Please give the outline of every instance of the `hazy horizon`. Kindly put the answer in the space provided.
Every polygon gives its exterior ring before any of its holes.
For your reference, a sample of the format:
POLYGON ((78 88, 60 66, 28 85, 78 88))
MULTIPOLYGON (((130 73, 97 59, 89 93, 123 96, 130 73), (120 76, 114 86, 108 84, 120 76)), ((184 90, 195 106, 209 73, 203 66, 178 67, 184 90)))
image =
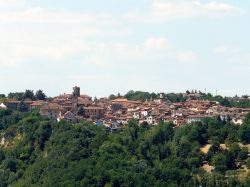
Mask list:
MULTIPOLYGON (((210 92, 206 90, 190 89, 185 89, 187 90, 175 91, 166 91, 168 92, 160 91, 156 91, 138 90, 129 90, 125 92, 110 93, 106 95, 97 96, 96 94, 91 94, 84 92, 81 89, 80 91, 82 95, 88 95, 92 97, 102 98, 103 97, 108 97, 113 94, 114 95, 118 95, 119 93, 122 97, 123 96, 130 91, 137 91, 153 93, 160 94, 158 93, 163 93, 167 94, 172 93, 178 94, 182 93, 186 93, 186 91, 191 91, 189 92, 195 91, 199 92, 200 91, 207 94, 209 93, 213 95, 214 96, 218 95, 226 97, 233 97, 237 95, 239 97, 247 95, 250 96, 250 95, 246 94, 240 94, 230 95, 220 94, 218 90, 213 92, 210 92)), ((45 90, 41 90, 46 94, 46 96, 50 97, 54 97, 65 94, 71 94, 73 90, 66 89, 68 90, 54 95, 48 95, 46 91, 45 90)), ((5 94, 7 97, 9 93, 21 92, 25 92, 25 90, 20 90, 18 91, 11 91, 7 93, 0 93, 1 94, 5 94)), ((34 90, 30 89, 34 92, 35 95, 36 91, 40 90, 41 89, 34 90)))

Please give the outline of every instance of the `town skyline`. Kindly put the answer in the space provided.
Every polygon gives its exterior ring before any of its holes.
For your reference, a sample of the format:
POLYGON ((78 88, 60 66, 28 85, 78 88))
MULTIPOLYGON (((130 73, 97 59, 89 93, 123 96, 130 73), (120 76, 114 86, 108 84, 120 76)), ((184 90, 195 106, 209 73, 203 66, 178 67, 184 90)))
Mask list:
MULTIPOLYGON (((182 93, 186 93, 187 91, 192 92, 201 92, 206 94, 210 94, 214 96, 218 95, 219 96, 228 97, 232 97, 239 96, 237 97, 246 96, 250 96, 250 94, 248 93, 244 93, 240 94, 236 93, 231 95, 229 94, 222 94, 221 95, 220 90, 215 90, 212 92, 208 90, 206 88, 202 90, 198 89, 181 89, 178 91, 172 90, 174 91, 163 91, 163 89, 157 91, 151 90, 146 90, 132 89, 122 92, 118 91, 113 93, 109 93, 106 95, 98 95, 93 92, 94 91, 86 92, 84 89, 82 90, 81 91, 82 94, 90 95, 92 97, 102 98, 103 97, 108 97, 111 95, 115 95, 117 96, 118 94, 122 97, 128 93, 128 92, 133 91, 145 92, 158 94, 163 93, 167 94, 170 93, 176 93, 174 94, 182 93), (91 93, 93 94, 90 94, 91 93)), ((34 92, 35 94, 35 91, 41 90, 49 97, 55 97, 61 95, 67 94, 71 94, 71 89, 69 89, 74 87, 75 86, 70 86, 72 87, 65 89, 67 90, 62 91, 59 93, 55 93, 52 95, 51 95, 47 93, 51 93, 45 89, 38 88, 36 89, 32 89, 28 88, 23 90, 13 90, 9 92, 0 92, 0 94, 4 94, 7 97, 9 93, 23 93, 27 90, 30 90, 34 92)), ((81 85, 80 87, 82 88, 81 85)), ((77 86, 79 86, 78 84, 77 86)))
POLYGON ((103 124, 112 129, 120 129, 127 125, 131 119, 138 119, 140 124, 146 123, 152 125, 156 125, 163 121, 173 123, 176 127, 180 127, 187 123, 198 122, 208 118, 215 118, 219 116, 222 120, 231 121, 235 124, 242 124, 245 117, 250 112, 250 96, 237 97, 231 98, 224 98, 220 96, 215 96, 194 90, 179 94, 151 93, 129 91, 123 98, 121 95, 111 95, 106 98, 94 98, 81 92, 81 88, 77 86, 72 88, 72 92, 68 94, 65 93, 49 99, 44 92, 39 89, 35 94, 32 90, 27 90, 23 93, 10 93, 7 98, 0 95, 3 99, 0 108, 23 112, 38 110, 42 116, 59 121, 64 120, 75 123, 83 119, 87 119, 95 123, 99 124, 100 120, 103 120, 103 124))

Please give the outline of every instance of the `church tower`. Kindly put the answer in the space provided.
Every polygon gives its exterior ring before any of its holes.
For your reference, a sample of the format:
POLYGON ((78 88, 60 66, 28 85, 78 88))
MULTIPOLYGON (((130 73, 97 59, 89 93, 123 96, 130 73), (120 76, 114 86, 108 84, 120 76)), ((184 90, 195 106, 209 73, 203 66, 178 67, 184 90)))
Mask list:
POLYGON ((80 87, 75 86, 73 89, 72 98, 72 112, 76 114, 78 110, 78 97, 80 97, 80 87))
POLYGON ((72 92, 73 97, 77 98, 80 97, 80 87, 75 86, 74 88, 73 86, 73 94, 72 92))

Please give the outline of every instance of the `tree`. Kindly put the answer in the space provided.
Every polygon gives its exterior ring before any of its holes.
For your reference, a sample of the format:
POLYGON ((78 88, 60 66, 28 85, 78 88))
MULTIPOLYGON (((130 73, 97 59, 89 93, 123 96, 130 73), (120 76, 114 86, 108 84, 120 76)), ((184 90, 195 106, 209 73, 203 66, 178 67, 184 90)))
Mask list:
POLYGON ((110 100, 112 100, 116 99, 116 96, 113 94, 112 93, 109 97, 110 100))
POLYGON ((51 125, 49 123, 45 122, 41 122, 39 127, 37 131, 38 141, 40 149, 43 150, 45 145, 45 141, 47 141, 51 135, 52 131, 51 125))
POLYGON ((248 149, 245 147, 241 149, 238 155, 238 159, 241 161, 246 160, 248 157, 248 149))
POLYGON ((5 94, 0 94, 0 98, 3 99, 1 98, 6 98, 5 94))
POLYGON ((27 112, 29 109, 27 104, 23 101, 21 101, 18 106, 18 111, 23 112, 27 112))
POLYGON ((47 97, 43 91, 42 90, 38 90, 35 95, 36 100, 45 100, 47 97))
POLYGON ((33 90, 27 90, 24 92, 23 99, 28 99, 35 100, 35 96, 33 90))
POLYGON ((23 100, 24 98, 23 97, 24 93, 22 92, 18 92, 12 93, 12 92, 8 94, 8 98, 11 99, 15 99, 19 101, 23 100))
POLYGON ((172 102, 184 102, 186 100, 183 96, 183 94, 180 94, 170 93, 165 96, 172 102))
POLYGON ((176 149, 177 151, 177 155, 182 158, 182 157, 186 157, 191 151, 192 149, 192 145, 185 136, 183 137, 182 137, 180 141, 177 145, 176 149))
POLYGON ((164 123, 160 124, 157 128, 156 127, 153 135, 153 143, 157 144, 164 143, 169 140, 172 139, 173 135, 174 135, 174 131, 172 126, 170 124, 166 123, 164 123))
POLYGON ((238 143, 233 143, 233 144, 229 146, 229 152, 234 156, 232 157, 237 158, 241 150, 241 149, 238 143))
POLYGON ((15 160, 11 159, 6 159, 8 160, 5 160, 3 164, 5 168, 11 170, 9 171, 15 172, 16 170, 17 164, 15 160))
POLYGON ((226 155, 222 153, 219 153, 217 154, 212 157, 212 165, 216 168, 214 169, 223 173, 226 171, 227 167, 227 160, 226 155))
POLYGON ((220 103, 221 103, 221 105, 228 107, 232 106, 231 105, 230 101, 226 98, 223 98, 220 103))
POLYGON ((128 123, 129 128, 129 132, 132 139, 132 141, 136 141, 138 137, 139 126, 138 125, 136 121, 137 120, 133 120, 129 121, 129 125, 128 123))
POLYGON ((244 120, 244 124, 249 124, 250 126, 250 113, 248 113, 245 118, 244 120))
POLYGON ((154 99, 158 97, 157 94, 153 93, 146 92, 140 91, 134 91, 132 90, 130 91, 123 96, 129 100, 139 100, 143 101, 151 99, 151 98, 154 99))
POLYGON ((242 95, 242 98, 247 99, 250 97, 250 96, 246 95, 242 95))
POLYGON ((2 149, 1 147, 0 150, 0 164, 2 160, 3 161, 5 159, 5 155, 3 150, 2 149))
POLYGON ((239 135, 240 141, 244 143, 245 144, 246 144, 250 143, 250 124, 243 124, 242 126, 241 124, 239 131, 239 135))
POLYGON ((246 163, 247 168, 250 169, 250 159, 248 159, 246 163))
POLYGON ((84 116, 85 115, 85 111, 83 107, 84 106, 80 106, 77 113, 78 113, 79 116, 84 116))

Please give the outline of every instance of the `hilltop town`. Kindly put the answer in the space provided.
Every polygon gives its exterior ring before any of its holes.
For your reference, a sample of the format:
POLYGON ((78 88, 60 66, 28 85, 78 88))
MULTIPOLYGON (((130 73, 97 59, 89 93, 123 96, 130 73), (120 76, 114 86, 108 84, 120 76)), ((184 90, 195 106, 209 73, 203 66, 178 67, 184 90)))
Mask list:
POLYGON ((249 104, 249 96, 233 97, 212 96, 198 91, 187 91, 183 93, 151 93, 139 91, 130 91, 124 95, 111 95, 107 98, 98 98, 81 94, 80 87, 74 87, 71 94, 64 94, 54 97, 47 97, 40 89, 35 93, 31 90, 20 92, 10 93, 6 96, 0 96, 0 172, 0 186, 7 186, 12 183, 16 186, 29 186, 33 184, 48 186, 62 186, 66 184, 70 186, 107 186, 99 183, 101 178, 106 185, 112 182, 112 186, 129 186, 132 180, 132 186, 147 186, 141 184, 142 178, 137 176, 143 176, 152 187, 162 183, 165 187, 172 183, 176 186, 200 186, 195 184, 199 184, 210 187, 216 176, 218 185, 211 186, 236 186, 235 184, 247 184, 238 186, 249 186, 250 172, 250 111, 249 104))
MULTIPOLYGON (((137 100, 129 100, 123 97, 119 97, 112 99, 106 98, 94 99, 90 96, 81 94, 80 87, 74 87, 72 94, 63 94, 48 100, 35 100, 37 101, 25 100, 24 102, 28 107, 29 110, 39 109, 41 115, 58 121, 65 120, 75 123, 83 119, 91 121, 97 125, 104 125, 112 130, 118 130, 124 127, 132 119, 136 119, 141 124, 158 125, 161 121, 166 122, 172 122, 176 127, 180 127, 186 124, 190 124, 194 122, 199 122, 206 118, 219 117, 223 120, 231 121, 235 124, 242 124, 246 114, 250 112, 250 108, 228 107, 222 106, 218 101, 214 101, 201 99, 200 94, 196 92, 188 93, 184 93, 183 96, 186 100, 182 102, 172 102, 166 97, 164 93, 160 93, 156 98, 143 101, 137 100)), ((0 107, 15 110, 17 110, 21 102, 16 100, 8 100, 0 105, 0 107)), ((249 98, 245 98, 245 99, 249 100, 249 98)))

